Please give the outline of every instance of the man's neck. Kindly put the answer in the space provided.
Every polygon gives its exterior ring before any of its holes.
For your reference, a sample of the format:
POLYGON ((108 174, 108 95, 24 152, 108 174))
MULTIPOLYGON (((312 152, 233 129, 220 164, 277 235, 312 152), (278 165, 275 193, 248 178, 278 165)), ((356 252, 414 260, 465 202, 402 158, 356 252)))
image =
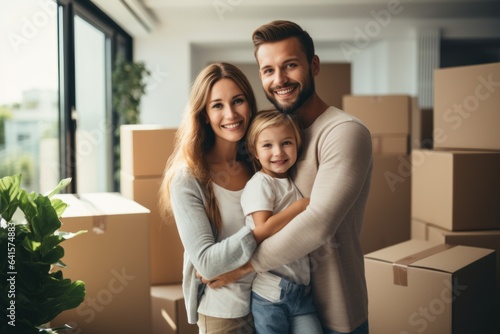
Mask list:
POLYGON ((329 107, 316 93, 311 96, 311 98, 302 105, 297 111, 297 118, 303 129, 307 128, 314 123, 314 121, 329 107))

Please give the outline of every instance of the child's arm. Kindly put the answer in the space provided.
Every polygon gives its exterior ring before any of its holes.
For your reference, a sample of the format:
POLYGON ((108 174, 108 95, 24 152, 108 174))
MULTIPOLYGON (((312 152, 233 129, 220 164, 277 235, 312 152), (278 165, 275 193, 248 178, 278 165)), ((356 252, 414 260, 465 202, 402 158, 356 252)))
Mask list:
POLYGON ((285 209, 273 216, 271 211, 257 211, 252 213, 252 217, 255 225, 253 232, 254 237, 257 243, 259 243, 279 231, 297 215, 306 209, 309 203, 309 198, 301 198, 290 205, 285 209))

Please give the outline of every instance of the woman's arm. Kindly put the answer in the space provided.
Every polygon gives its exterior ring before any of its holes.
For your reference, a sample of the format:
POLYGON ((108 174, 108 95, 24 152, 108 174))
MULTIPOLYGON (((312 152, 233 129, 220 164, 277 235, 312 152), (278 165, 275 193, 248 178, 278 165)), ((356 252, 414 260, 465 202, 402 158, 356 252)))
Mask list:
POLYGON ((179 170, 173 178, 171 188, 171 198, 174 216, 181 240, 186 252, 197 271, 204 277, 209 278, 217 276, 225 272, 230 271, 241 266, 249 261, 256 247, 256 242, 250 228, 245 226, 233 235, 219 242, 214 237, 211 225, 206 214, 201 185, 185 170, 179 170))

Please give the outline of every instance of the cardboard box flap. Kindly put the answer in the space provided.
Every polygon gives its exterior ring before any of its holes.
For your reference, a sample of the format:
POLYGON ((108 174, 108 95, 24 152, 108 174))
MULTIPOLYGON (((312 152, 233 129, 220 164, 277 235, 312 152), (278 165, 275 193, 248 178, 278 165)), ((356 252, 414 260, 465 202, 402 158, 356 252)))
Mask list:
POLYGON ((394 265, 403 266, 417 267, 452 273, 485 256, 495 251, 491 249, 446 244, 433 242, 422 240, 412 239, 365 255, 365 258, 394 264, 394 265))
POLYGON ((449 248, 445 251, 434 254, 433 255, 422 259, 413 263, 411 266, 416 267, 427 268, 446 272, 453 273, 495 251, 494 250, 483 248, 464 246, 456 246, 449 248))
POLYGON ((68 205, 62 216, 63 218, 84 217, 99 215, 119 215, 140 213, 138 214, 150 213, 150 210, 130 199, 124 197, 119 193, 88 193, 80 195, 70 194, 57 194, 52 197, 60 199, 68 205))
POLYGON ((400 243, 366 254, 365 258, 391 263, 393 263, 401 259, 411 255, 425 250, 433 246, 441 244, 436 242, 431 242, 423 240, 409 240, 404 242, 400 243))
POLYGON ((85 202, 91 205, 96 210, 106 215, 112 215, 133 214, 137 213, 141 214, 146 213, 150 213, 150 210, 146 208, 138 203, 130 199, 124 197, 118 193, 88 193, 80 195, 80 199, 85 202))
POLYGON ((52 198, 57 198, 61 200, 68 205, 63 213, 62 217, 66 218, 83 217, 87 217, 92 215, 88 208, 76 195, 72 194, 55 194, 52 198))
POLYGON ((459 246, 447 244, 436 244, 431 242, 420 240, 411 240, 365 255, 365 258, 391 263, 393 266, 393 277, 395 285, 408 286, 408 268, 422 268, 449 273, 453 273, 489 254, 496 251, 488 249, 464 246, 459 246), (398 259, 394 260, 398 255, 404 255, 398 259))

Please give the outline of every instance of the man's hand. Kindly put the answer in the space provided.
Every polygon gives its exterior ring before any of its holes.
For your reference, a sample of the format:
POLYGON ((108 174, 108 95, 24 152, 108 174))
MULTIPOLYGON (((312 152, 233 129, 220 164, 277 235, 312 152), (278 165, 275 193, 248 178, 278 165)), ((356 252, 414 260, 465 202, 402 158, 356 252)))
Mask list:
POLYGON ((242 277, 255 271, 250 262, 249 262, 241 267, 229 272, 223 274, 210 280, 208 280, 202 277, 197 273, 196 274, 197 277, 200 277, 203 283, 207 284, 207 286, 214 289, 219 288, 228 284, 234 282, 238 280, 242 277))

